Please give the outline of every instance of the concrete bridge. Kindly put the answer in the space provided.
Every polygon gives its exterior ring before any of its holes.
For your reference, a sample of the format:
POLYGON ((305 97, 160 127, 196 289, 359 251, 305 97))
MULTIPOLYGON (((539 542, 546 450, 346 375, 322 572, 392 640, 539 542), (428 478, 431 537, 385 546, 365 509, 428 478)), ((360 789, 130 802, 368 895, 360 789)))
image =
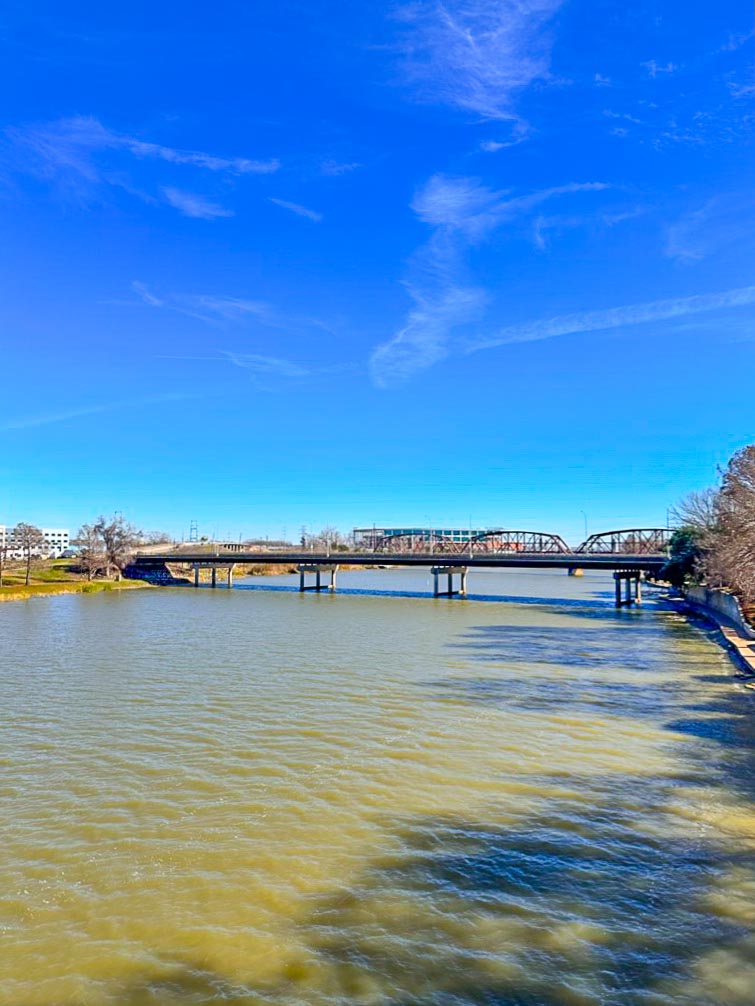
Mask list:
POLYGON ((593 535, 575 548, 570 548, 559 536, 538 532, 492 530, 469 535, 466 541, 443 540, 436 531, 425 535, 416 529, 402 534, 384 535, 370 542, 371 548, 351 551, 242 551, 237 544, 139 554, 126 574, 159 583, 177 583, 168 566, 178 564, 192 567, 194 587, 200 585, 200 569, 211 570, 211 587, 217 587, 219 571, 224 572, 228 588, 232 586, 234 567, 238 564, 294 565, 299 573, 300 590, 335 591, 339 566, 390 567, 430 567, 434 578, 434 596, 465 596, 468 572, 472 569, 511 568, 536 569, 563 569, 571 575, 580 575, 584 569, 614 571, 616 606, 640 603, 642 576, 658 574, 667 560, 668 543, 672 532, 667 529, 643 528, 605 532, 593 535), (447 584, 447 590, 439 589, 444 577, 447 584), (454 577, 458 577, 458 589, 454 589, 454 577))

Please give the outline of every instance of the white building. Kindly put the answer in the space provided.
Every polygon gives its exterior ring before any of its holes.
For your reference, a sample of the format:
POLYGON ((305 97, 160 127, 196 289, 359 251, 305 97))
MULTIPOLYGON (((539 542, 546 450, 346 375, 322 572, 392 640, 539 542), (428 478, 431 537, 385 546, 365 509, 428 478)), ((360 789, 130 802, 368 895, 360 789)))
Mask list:
MULTIPOLYGON (((34 552, 35 556, 41 558, 59 558, 69 547, 69 529, 49 528, 40 528, 46 544, 34 552)), ((0 548, 6 549, 6 557, 10 559, 24 559, 23 551, 14 534, 14 528, 10 528, 4 525, 0 525, 0 548)))

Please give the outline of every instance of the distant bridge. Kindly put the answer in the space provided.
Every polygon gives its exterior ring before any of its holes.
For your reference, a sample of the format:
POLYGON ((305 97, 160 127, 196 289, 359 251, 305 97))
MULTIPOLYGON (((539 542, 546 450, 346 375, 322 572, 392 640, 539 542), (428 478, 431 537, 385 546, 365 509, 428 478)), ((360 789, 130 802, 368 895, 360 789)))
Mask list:
POLYGON ((666 562, 672 531, 666 528, 633 528, 593 534, 575 548, 570 548, 560 536, 549 533, 498 529, 467 533, 465 541, 443 532, 418 529, 376 533, 374 528, 368 545, 357 537, 357 549, 350 551, 317 551, 304 549, 287 551, 244 551, 236 544, 138 554, 129 572, 131 576, 140 577, 159 583, 175 583, 168 566, 178 564, 190 566, 194 572, 194 586, 199 586, 201 569, 210 569, 212 587, 217 586, 217 570, 226 570, 228 587, 232 585, 235 564, 261 564, 296 566, 300 576, 300 590, 336 590, 336 574, 340 565, 359 566, 432 567, 435 596, 466 595, 467 570, 490 568, 564 569, 574 575, 586 569, 613 571, 616 583, 616 605, 639 603, 641 574, 657 574, 666 562), (448 590, 439 591, 439 577, 447 576, 448 590), (454 575, 460 576, 459 590, 452 589, 454 575), (330 583, 322 584, 321 573, 330 574, 330 583), (315 576, 314 585, 307 586, 306 577, 315 576), (625 597, 621 592, 622 581, 625 586, 625 597))

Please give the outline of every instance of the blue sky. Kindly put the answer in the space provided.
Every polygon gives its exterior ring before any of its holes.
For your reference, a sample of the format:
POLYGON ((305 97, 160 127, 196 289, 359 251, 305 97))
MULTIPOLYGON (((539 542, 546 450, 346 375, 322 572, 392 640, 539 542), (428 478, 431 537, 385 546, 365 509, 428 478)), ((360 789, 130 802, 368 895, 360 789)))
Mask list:
POLYGON ((300 526, 429 523, 544 529, 578 540, 584 530, 662 523, 679 495, 708 484, 733 450, 755 438, 754 105, 752 11, 728 0, 715 5, 486 0, 384 4, 308 2, 130 5, 11 3, 0 14, 2 109, 0 137, 0 324, 4 380, 0 408, 0 522, 75 526, 101 512, 120 511, 140 526, 186 534, 193 518, 208 535, 297 534, 300 526))

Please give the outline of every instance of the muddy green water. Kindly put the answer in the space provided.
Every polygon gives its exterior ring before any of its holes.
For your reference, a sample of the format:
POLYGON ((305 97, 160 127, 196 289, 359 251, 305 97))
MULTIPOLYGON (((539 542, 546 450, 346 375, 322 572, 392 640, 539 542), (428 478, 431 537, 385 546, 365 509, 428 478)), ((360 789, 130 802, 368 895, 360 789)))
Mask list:
POLYGON ((338 584, 358 592, 316 596, 287 592, 288 578, 248 581, 232 591, 173 588, 0 604, 0 1003, 10 1006, 410 1004, 530 1006, 751 1006, 755 1001, 755 804, 753 699, 722 652, 701 632, 652 600, 640 611, 613 611, 610 577, 472 573, 470 590, 508 600, 451 600, 410 596, 430 586, 425 571, 343 573, 338 584))

